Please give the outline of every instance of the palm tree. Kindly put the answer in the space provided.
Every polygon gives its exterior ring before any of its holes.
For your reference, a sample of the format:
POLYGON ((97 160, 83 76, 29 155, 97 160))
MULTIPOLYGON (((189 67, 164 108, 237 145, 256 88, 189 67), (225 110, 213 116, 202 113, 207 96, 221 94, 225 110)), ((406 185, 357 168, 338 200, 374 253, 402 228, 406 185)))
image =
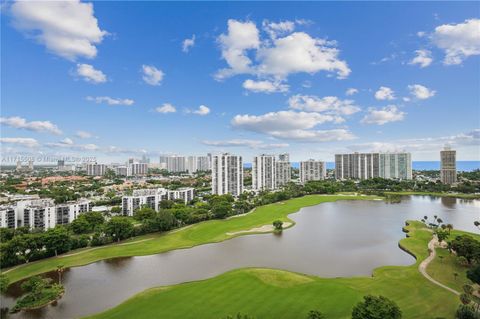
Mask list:
POLYGON ((453 231, 454 226, 453 228, 453 224, 447 224, 446 227, 448 229, 449 235, 451 231, 452 229, 453 231))
POLYGON ((478 228, 480 229, 480 221, 474 221, 474 225, 478 228))
POLYGON ((60 264, 61 265, 57 265, 57 272, 59 276, 59 283, 61 286, 62 278, 62 274, 64 271, 65 270, 64 265, 60 264))

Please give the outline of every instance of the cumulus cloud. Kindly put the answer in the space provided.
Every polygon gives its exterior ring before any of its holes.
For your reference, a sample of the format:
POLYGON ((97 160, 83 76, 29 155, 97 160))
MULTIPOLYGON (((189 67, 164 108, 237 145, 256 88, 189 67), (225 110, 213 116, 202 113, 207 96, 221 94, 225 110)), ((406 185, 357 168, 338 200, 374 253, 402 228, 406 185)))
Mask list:
POLYGON ((411 95, 412 95, 418 99, 424 100, 433 97, 436 93, 436 91, 428 88, 424 86, 417 84, 413 84, 415 85, 409 85, 408 88, 410 91, 411 95))
POLYGON ((37 140, 32 138, 21 138, 17 137, 11 138, 7 137, 3 137, 1 138, 0 139, 0 143, 5 144, 10 144, 31 148, 40 146, 37 140))
POLYGON ((367 124, 372 124, 383 125, 387 123, 392 122, 400 121, 404 119, 405 113, 401 111, 394 105, 390 105, 380 109, 370 108, 368 110, 368 114, 363 118, 361 122, 367 124))
POLYGON ((76 75, 80 76, 81 77, 87 82, 95 83, 95 84, 99 83, 103 83, 107 81, 107 78, 105 74, 100 70, 95 69, 92 65, 86 64, 77 64, 76 75))
POLYGON ((467 19, 463 23, 453 24, 446 24, 436 27, 431 37, 432 43, 445 52, 445 56, 443 62, 447 65, 456 65, 461 63, 470 56, 476 55, 480 55, 480 19, 467 19))
POLYGON ((195 114, 202 116, 208 115, 210 112, 210 108, 208 108, 208 107, 204 105, 200 105, 198 109, 193 112, 195 114))
POLYGON ((182 50, 184 53, 188 53, 190 49, 194 47, 195 43, 195 38, 196 40, 195 34, 190 38, 184 39, 184 41, 182 43, 182 50))
POLYGON ((257 93, 266 93, 268 94, 278 92, 286 92, 289 90, 289 86, 287 84, 283 84, 279 81, 260 80, 258 81, 247 79, 247 80, 243 82, 243 88, 249 91, 251 91, 257 93))
POLYGON ((282 80, 295 73, 305 73, 314 74, 320 71, 336 73, 338 78, 346 78, 351 72, 346 62, 337 58, 340 52, 335 46, 335 42, 322 39, 314 38, 304 32, 296 32, 280 37, 279 34, 294 31, 288 22, 278 23, 265 22, 264 27, 275 38, 261 39, 259 31, 252 21, 243 22, 231 19, 228 22, 228 33, 221 34, 218 39, 222 52, 222 57, 227 63, 229 67, 220 70, 216 73, 215 78, 221 80, 239 74, 250 74, 265 77, 271 77, 277 80, 282 80), (251 55, 255 56, 255 63, 251 60, 251 55))
POLYGON ((134 104, 134 100, 130 99, 127 99, 113 98, 106 96, 94 97, 88 96, 87 95, 86 100, 94 102, 98 104, 103 103, 105 103, 109 105, 124 105, 129 106, 134 104))
POLYGON ((286 21, 275 22, 271 22, 265 19, 262 23, 263 30, 273 39, 277 38, 277 36, 286 34, 287 33, 293 32, 295 28, 295 22, 286 20, 286 21))
POLYGON ((41 132, 51 133, 57 135, 62 134, 61 130, 56 125, 49 121, 33 121, 29 122, 24 118, 16 116, 14 117, 0 117, 0 124, 11 127, 19 129, 23 129, 32 131, 41 132))
POLYGON ((176 108, 171 104, 170 103, 166 103, 156 108, 155 111, 159 113, 165 114, 170 113, 174 113, 176 112, 176 108))
POLYGON ((14 27, 30 36, 43 45, 51 52, 69 60, 74 60, 79 57, 94 58, 97 54, 97 50, 96 45, 100 44, 107 32, 99 28, 97 19, 94 15, 93 4, 80 2, 79 0, 74 0, 70 1, 16 1, 11 6, 14 27))
POLYGON ((46 143, 43 145, 49 148, 62 148, 80 151, 95 151, 100 150, 100 147, 95 144, 75 144, 73 140, 69 138, 66 138, 58 142, 52 143, 46 143))
POLYGON ((431 51, 423 49, 421 50, 417 50, 415 51, 416 55, 409 63, 409 64, 414 65, 418 65, 422 68, 424 68, 430 65, 433 61, 431 51))
POLYGON ((92 138, 93 136, 93 134, 89 132, 85 131, 77 131, 76 133, 76 137, 83 139, 92 138))
POLYGON ((333 96, 328 96, 321 98, 311 95, 295 95, 290 97, 288 101, 290 108, 307 111, 316 112, 324 112, 329 114, 346 115, 350 115, 360 111, 360 109, 353 100, 342 100, 337 97, 333 96))
POLYGON ((273 137, 283 139, 299 140, 307 142, 319 142, 326 141, 350 139, 354 138, 353 134, 344 129, 330 130, 313 130, 317 125, 329 122, 335 123, 339 123, 343 122, 343 118, 333 115, 305 112, 283 111, 272 112, 261 115, 236 115, 231 122, 233 127, 249 131, 266 134, 273 137))
POLYGON ((202 144, 210 146, 219 147, 246 147, 254 149, 269 149, 284 148, 290 145, 286 143, 266 143, 262 141, 257 140, 241 139, 233 139, 231 140, 212 141, 208 140, 202 141, 202 144))
POLYGON ((383 86, 381 86, 375 93, 375 98, 378 100, 391 100, 395 99, 394 92, 391 88, 383 86))
POLYGON ((358 89, 354 88, 350 88, 346 90, 345 94, 348 96, 350 96, 358 93, 358 89))
POLYGON ((142 70, 143 74, 142 78, 144 81, 146 83, 153 86, 159 86, 161 83, 163 79, 165 74, 162 70, 158 69, 154 66, 150 65, 142 65, 142 70))

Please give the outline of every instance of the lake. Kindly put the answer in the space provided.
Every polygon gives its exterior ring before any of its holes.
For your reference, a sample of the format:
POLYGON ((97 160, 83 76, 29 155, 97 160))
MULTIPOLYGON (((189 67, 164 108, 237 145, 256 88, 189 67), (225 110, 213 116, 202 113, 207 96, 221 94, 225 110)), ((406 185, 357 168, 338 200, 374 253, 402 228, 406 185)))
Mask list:
MULTIPOLYGON (((427 214, 431 220, 436 214, 446 223, 452 223, 456 229, 478 232, 472 221, 480 219, 480 201, 449 198, 437 198, 426 196, 404 196, 400 203, 389 203, 382 201, 338 201, 304 208, 288 216, 297 223, 294 227, 284 230, 281 235, 265 234, 242 236, 225 241, 172 251, 155 255, 112 259, 66 270, 63 275, 63 283, 67 292, 57 303, 38 310, 9 315, 13 318, 76 318, 96 313, 115 306, 133 295, 151 287, 174 284, 209 278, 237 268, 250 267, 264 267, 281 269, 325 277, 369 276, 376 267, 387 265, 409 265, 415 262, 413 257, 398 248, 398 241, 406 236, 401 230, 407 219, 420 219, 427 214)), ((2 307, 11 306, 20 292, 17 284, 12 286, 2 300, 2 307)), ((56 280, 56 272, 47 274, 56 280)))

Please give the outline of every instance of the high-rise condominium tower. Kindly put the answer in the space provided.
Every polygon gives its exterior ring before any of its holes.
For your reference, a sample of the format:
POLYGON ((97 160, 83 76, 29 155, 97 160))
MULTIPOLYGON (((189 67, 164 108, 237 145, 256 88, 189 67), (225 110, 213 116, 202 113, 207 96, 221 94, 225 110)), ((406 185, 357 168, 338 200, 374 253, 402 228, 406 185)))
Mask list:
POLYGON ((256 190, 271 190, 276 189, 276 159, 274 155, 270 155, 262 154, 254 157, 252 165, 252 188, 256 190))
POLYGON ((444 150, 440 151, 441 163, 441 168, 440 172, 441 176, 441 182, 445 184, 452 184, 457 181, 456 158, 456 151, 451 149, 450 147, 445 147, 444 150))
POLYGON ((353 153, 351 154, 335 154, 335 175, 337 179, 367 179, 377 177, 392 179, 412 179, 411 153, 353 153))
POLYGON ((239 196, 243 191, 243 162, 241 156, 234 155, 227 153, 219 155, 212 156, 212 194, 216 194, 220 195, 227 194, 231 194, 234 196, 239 196))
POLYGON ((291 164, 289 160, 289 154, 284 153, 286 154, 280 154, 278 157, 278 161, 276 161, 276 184, 277 188, 283 186, 287 184, 291 181, 291 164))
POLYGON ((316 180, 321 180, 325 179, 326 175, 326 163, 322 161, 317 161, 313 159, 308 159, 310 160, 300 162, 300 182, 304 185, 307 181, 316 180))

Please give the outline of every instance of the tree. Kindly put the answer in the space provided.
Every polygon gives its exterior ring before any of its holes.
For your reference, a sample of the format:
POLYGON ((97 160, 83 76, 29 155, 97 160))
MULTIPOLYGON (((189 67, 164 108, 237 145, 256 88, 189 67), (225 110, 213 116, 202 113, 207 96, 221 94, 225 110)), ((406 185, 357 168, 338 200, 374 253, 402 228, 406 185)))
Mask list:
POLYGON ((113 217, 105 224, 105 233, 118 241, 131 237, 134 231, 134 227, 132 222, 126 218, 122 217, 113 217))
POLYGON ((464 293, 462 293, 459 298, 462 303, 462 304, 467 305, 471 302, 471 298, 468 294, 464 293))
POLYGON ((460 305, 456 312, 455 317, 457 319, 477 319, 477 317, 474 309, 473 308, 473 307, 465 305, 460 305))
POLYGON ((143 221, 147 219, 151 219, 155 217, 156 213, 155 210, 149 207, 143 207, 139 209, 137 209, 134 213, 134 218, 139 221, 143 221))
POLYGON ((59 253, 63 253, 69 251, 71 247, 71 241, 70 236, 67 231, 64 227, 57 227, 50 229, 45 233, 44 241, 45 239, 45 246, 46 250, 50 252, 54 252, 56 257, 59 253))
POLYGON ((38 276, 33 276, 28 279, 21 284, 21 286, 22 290, 28 293, 32 294, 33 297, 36 298, 41 294, 46 285, 46 280, 45 280, 38 276))
POLYGON ((93 228, 98 225, 104 224, 105 220, 105 219, 102 213, 100 212, 88 212, 83 214, 82 214, 90 224, 91 225, 93 225, 92 229, 93 228))
POLYGON ((122 212, 122 208, 119 206, 113 206, 110 211, 113 214, 120 214, 122 212))
POLYGON ((174 202, 171 200, 163 200, 161 201, 160 202, 160 209, 170 209, 174 206, 174 202))
POLYGON ((466 235, 457 236, 451 243, 452 249, 458 254, 456 255, 464 257, 467 259, 468 263, 472 263, 472 261, 480 261, 480 241, 476 240, 470 236, 466 235))
POLYGON ((478 228, 480 229, 480 221, 474 221, 474 225, 478 228))
POLYGON ((317 310, 310 310, 307 316, 307 319, 326 319, 326 318, 322 313, 317 310))
POLYGON ((160 211, 154 219, 156 226, 159 231, 167 231, 172 229, 176 227, 177 222, 173 214, 168 211, 160 211))
POLYGON ((5 274, 0 274, 0 291, 1 293, 5 293, 7 290, 10 282, 8 278, 5 274))
POLYGON ((402 315, 400 308, 396 304, 396 303, 382 296, 376 296, 368 295, 364 297, 364 301, 359 303, 353 308, 352 315, 352 319, 400 319, 402 315))
POLYGON ((281 231, 283 228, 283 222, 279 220, 275 220, 273 223, 274 229, 277 231, 281 231))
POLYGON ((437 236, 439 243, 441 243, 447 239, 449 235, 449 232, 446 230, 441 229, 437 229, 435 232, 436 237, 437 236))
POLYGON ((223 219, 230 215, 232 211, 232 207, 230 203, 229 202, 221 201, 222 202, 218 202, 213 205, 211 210, 214 217, 219 219, 223 219))
POLYGON ((467 278, 471 280, 473 282, 479 285, 480 285, 480 264, 479 264, 467 271, 467 278))
POLYGON ((90 232, 92 229, 91 225, 84 216, 85 215, 80 215, 78 218, 73 221, 70 225, 73 232, 73 233, 78 234, 84 234, 90 232))
POLYGON ((57 264, 57 271, 59 278, 59 283, 61 286, 62 280, 62 274, 65 270, 65 268, 63 264, 59 264, 58 266, 57 264))

